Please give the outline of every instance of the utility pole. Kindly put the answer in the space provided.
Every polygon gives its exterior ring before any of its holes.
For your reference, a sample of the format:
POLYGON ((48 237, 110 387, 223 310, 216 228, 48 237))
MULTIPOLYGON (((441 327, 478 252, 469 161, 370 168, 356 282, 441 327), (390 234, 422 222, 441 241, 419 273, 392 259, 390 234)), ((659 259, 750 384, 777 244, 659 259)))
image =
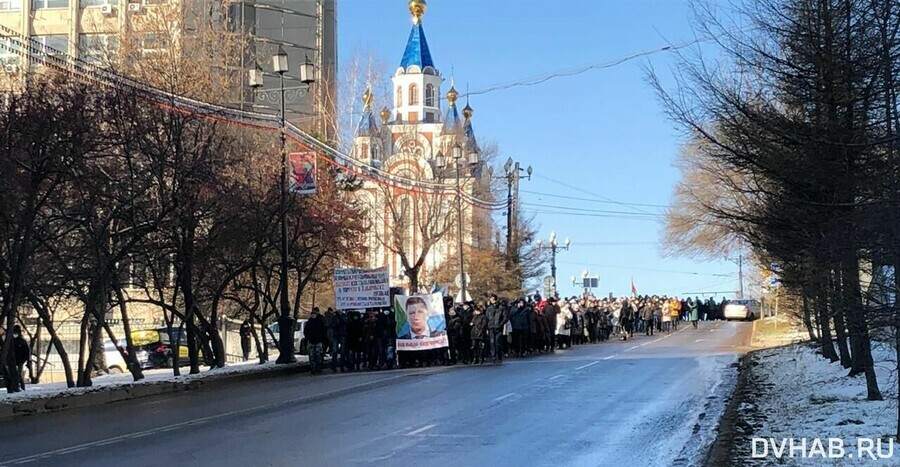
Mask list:
POLYGON ((743 276, 742 267, 743 261, 742 252, 741 252, 738 259, 739 273, 739 298, 744 298, 743 276))
POLYGON ((514 162, 512 158, 509 158, 504 165, 505 177, 507 181, 508 192, 507 201, 507 223, 506 256, 507 266, 511 266, 517 257, 518 245, 517 230, 518 226, 517 222, 519 191, 520 172, 526 172, 526 179, 530 180, 534 168, 530 166, 526 169, 522 169, 519 162, 514 162))

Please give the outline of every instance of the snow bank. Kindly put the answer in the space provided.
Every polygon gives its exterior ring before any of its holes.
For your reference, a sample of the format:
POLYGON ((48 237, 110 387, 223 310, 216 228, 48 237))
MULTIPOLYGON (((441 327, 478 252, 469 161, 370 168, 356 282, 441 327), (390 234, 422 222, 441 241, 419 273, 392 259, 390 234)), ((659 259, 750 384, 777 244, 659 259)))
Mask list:
MULTIPOLYGON (((27 384, 25 391, 8 394, 5 388, 0 388, 0 403, 12 403, 55 398, 108 390, 131 386, 161 383, 166 382, 188 382, 204 378, 241 373, 267 371, 273 369, 276 365, 273 361, 261 364, 255 361, 250 361, 230 364, 223 368, 216 368, 205 370, 193 375, 187 374, 190 367, 181 367, 181 376, 173 376, 173 369, 156 369, 144 370, 145 379, 135 382, 130 373, 111 375, 103 375, 92 378, 93 386, 80 388, 67 388, 65 382, 46 383, 33 385, 27 384)), ((307 357, 298 355, 296 359, 300 362, 308 361, 307 357)))
MULTIPOLYGON (((800 466, 861 464, 900 465, 900 444, 894 446, 894 458, 876 461, 859 459, 857 453, 858 438, 877 439, 895 434, 897 420, 896 399, 895 351, 891 346, 880 344, 873 345, 873 354, 879 386, 886 401, 867 401, 865 376, 850 378, 846 369, 823 358, 812 344, 796 344, 752 353, 750 361, 750 389, 739 409, 740 416, 752 433, 736 442, 737 460, 746 461, 752 459, 752 438, 773 438, 777 443, 784 439, 793 439, 799 444, 804 437, 811 444, 816 437, 824 442, 827 450, 827 438, 841 438, 854 458, 786 457, 780 461, 768 456, 765 461, 800 466)), ((762 451, 761 446, 757 450, 757 455, 762 451)))

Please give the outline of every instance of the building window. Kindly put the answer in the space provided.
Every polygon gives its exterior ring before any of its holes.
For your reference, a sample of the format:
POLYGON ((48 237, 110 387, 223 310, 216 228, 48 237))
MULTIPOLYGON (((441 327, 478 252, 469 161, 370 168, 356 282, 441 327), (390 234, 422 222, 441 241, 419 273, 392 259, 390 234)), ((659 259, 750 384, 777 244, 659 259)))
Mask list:
POLYGON ((432 107, 434 106, 434 86, 431 84, 427 84, 425 90, 425 105, 432 107))
POLYGON ((69 0, 33 0, 33 8, 36 9, 64 8, 69 8, 69 0))
POLYGON ((134 48, 140 50, 145 53, 156 52, 163 51, 169 47, 169 41, 166 33, 158 33, 150 32, 139 36, 134 39, 134 48))
POLYGON ((22 8, 22 0, 0 0, 0 11, 20 11, 22 8))
POLYGON ((419 103, 418 88, 416 84, 411 84, 409 87, 409 105, 418 105, 419 103))
POLYGON ((396 99, 395 97, 396 103, 396 107, 400 107, 403 105, 402 92, 403 92, 402 87, 398 87, 396 93, 396 99))
POLYGON ((79 37, 78 49, 80 58, 89 63, 102 65, 109 63, 114 56, 118 49, 118 37, 111 34, 81 34, 79 37))
POLYGON ((97 7, 108 4, 112 2, 109 0, 80 0, 80 4, 81 8, 97 7))
POLYGON ((368 145, 364 143, 361 146, 360 156, 363 158, 365 158, 368 154, 368 145))
POLYGON ((425 112, 425 123, 435 123, 435 114, 432 112, 425 112))
POLYGON ((33 39, 41 44, 42 52, 47 55, 68 54, 68 50, 69 40, 68 35, 64 34, 58 35, 50 35, 34 36, 33 39))
POLYGON ((3 44, 0 48, 0 65, 19 65, 21 59, 18 53, 14 52, 18 47, 14 45, 11 38, 0 38, 0 44, 3 44))

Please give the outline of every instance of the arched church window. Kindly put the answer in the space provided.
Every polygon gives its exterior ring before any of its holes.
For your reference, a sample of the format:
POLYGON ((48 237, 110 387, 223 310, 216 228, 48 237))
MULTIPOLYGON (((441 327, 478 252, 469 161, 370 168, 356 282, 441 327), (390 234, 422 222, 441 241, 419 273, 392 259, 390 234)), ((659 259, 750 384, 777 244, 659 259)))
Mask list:
POLYGON ((368 145, 364 143, 361 146, 361 150, 360 155, 364 157, 368 154, 368 145))
POLYGON ((398 87, 396 91, 396 107, 401 107, 403 104, 403 96, 402 98, 403 92, 402 87, 398 87))
POLYGON ((409 105, 418 105, 419 101, 418 88, 416 84, 410 84, 409 89, 409 105))
POLYGON ((434 105, 434 86, 431 84, 427 84, 425 90, 425 105, 433 107, 434 105))

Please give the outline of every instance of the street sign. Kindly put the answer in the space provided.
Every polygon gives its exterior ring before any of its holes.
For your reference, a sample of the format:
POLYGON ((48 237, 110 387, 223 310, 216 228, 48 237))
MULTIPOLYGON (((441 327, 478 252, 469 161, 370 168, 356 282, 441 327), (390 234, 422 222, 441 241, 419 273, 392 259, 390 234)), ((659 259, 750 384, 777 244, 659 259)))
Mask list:
POLYGON ((586 288, 598 288, 599 283, 599 279, 597 278, 583 278, 583 287, 586 288))
MULTIPOLYGON (((457 274, 454 281, 456 286, 461 288, 462 286, 462 276, 459 274, 457 274)), ((465 276, 466 282, 466 284, 470 284, 471 282, 470 276, 467 272, 465 276)))
POLYGON ((553 277, 554 276, 545 276, 544 280, 543 278, 543 283, 546 288, 551 288, 555 285, 555 281, 553 277))

